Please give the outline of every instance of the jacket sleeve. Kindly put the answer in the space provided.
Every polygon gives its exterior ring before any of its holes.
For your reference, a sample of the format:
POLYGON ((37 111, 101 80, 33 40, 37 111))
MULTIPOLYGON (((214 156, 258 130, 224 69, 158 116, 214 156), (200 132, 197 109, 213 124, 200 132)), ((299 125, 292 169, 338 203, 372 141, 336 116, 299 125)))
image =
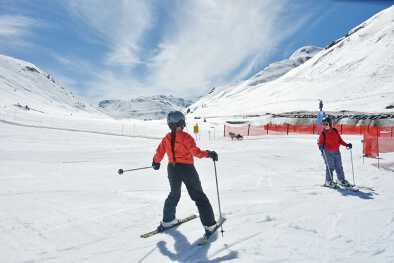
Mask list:
POLYGON ((319 145, 324 145, 325 143, 325 135, 324 137, 323 133, 321 133, 318 140, 318 145, 321 146, 319 145))
POLYGON ((339 143, 344 146, 347 146, 347 144, 342 138, 338 132, 338 135, 339 143))
POLYGON ((156 150, 156 152, 153 158, 153 161, 156 163, 160 163, 164 156, 166 152, 165 150, 164 139, 166 138, 163 138, 163 139, 159 145, 156 150))
POLYGON ((202 150, 198 147, 197 147, 194 139, 190 135, 186 137, 185 141, 185 145, 189 150, 193 156, 200 158, 208 157, 208 151, 204 150, 202 150))

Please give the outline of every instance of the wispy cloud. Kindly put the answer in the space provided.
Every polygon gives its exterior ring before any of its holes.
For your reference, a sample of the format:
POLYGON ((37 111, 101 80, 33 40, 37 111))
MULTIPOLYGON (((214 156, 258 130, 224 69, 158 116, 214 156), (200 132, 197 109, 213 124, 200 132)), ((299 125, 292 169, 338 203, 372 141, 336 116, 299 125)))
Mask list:
MULTIPOLYGON (((255 65, 264 64, 284 39, 294 33, 305 21, 294 21, 286 15, 291 0, 255 0, 235 1, 213 0, 192 0, 188 1, 176 0, 164 2, 160 0, 120 0, 115 3, 107 0, 70 0, 66 2, 59 2, 46 9, 39 8, 29 13, 38 17, 41 12, 47 14, 45 22, 51 23, 53 18, 61 16, 61 22, 52 27, 51 33, 60 34, 59 26, 74 24, 66 31, 71 37, 74 32, 79 34, 78 50, 73 51, 70 45, 65 49, 61 47, 56 50, 49 46, 57 55, 52 55, 58 65, 64 68, 67 77, 74 76, 79 80, 72 85, 78 85, 81 90, 80 94, 97 98, 121 96, 128 97, 145 94, 169 93, 180 96, 194 96, 213 86, 240 79, 250 74, 255 65), (85 53, 80 51, 88 48, 91 43, 97 46, 97 41, 101 43, 100 48, 85 53)), ((0 16, 0 39, 11 39, 15 42, 22 43, 26 41, 35 27, 42 26, 39 21, 28 16, 0 16)), ((18 2, 18 10, 22 9, 22 3, 18 2)))
POLYGON ((27 38, 32 36, 32 30, 38 27, 43 26, 42 22, 32 18, 24 16, 6 15, 2 15, 0 18, 0 40, 3 41, 3 45, 9 45, 7 46, 15 45, 19 46, 27 44, 27 38))
POLYGON ((86 24, 95 30, 96 35, 108 45, 109 52, 106 56, 106 63, 113 65, 121 65, 134 66, 141 62, 139 55, 142 48, 141 42, 143 39, 144 33, 150 29, 152 21, 150 1, 118 1, 114 2, 105 0, 70 0, 69 6, 73 14, 80 18, 86 24))
MULTIPOLYGON (((287 5, 287 1, 221 1, 201 0, 199 1, 183 1, 175 8, 175 12, 177 26, 174 34, 167 36, 160 45, 160 50, 157 56, 153 58, 150 69, 152 69, 154 85, 171 86, 174 90, 182 88, 183 94, 194 92, 199 88, 230 80, 226 79, 238 70, 242 72, 242 68, 238 68, 243 64, 245 69, 258 57, 260 61, 266 59, 283 38, 294 32, 297 26, 291 25, 284 15, 287 5)), ((238 78, 242 76, 235 74, 238 78)))
POLYGON ((96 84, 105 83, 106 88, 100 88, 100 93, 117 94, 124 93, 120 90, 126 86, 144 86, 154 89, 157 93, 166 91, 178 95, 196 95, 204 88, 244 77, 256 63, 264 62, 271 54, 280 41, 293 33, 302 23, 294 23, 284 15, 289 4, 288 0, 279 1, 275 0, 218 1, 210 0, 180 1, 171 1, 171 8, 158 10, 158 1, 120 1, 115 5, 107 0, 72 0, 69 5, 73 13, 93 29, 98 37, 108 45, 108 52, 104 57, 106 66, 124 66, 129 67, 128 75, 124 75, 126 68, 120 69, 116 67, 103 69, 100 79, 96 84), (150 76, 142 83, 140 76, 133 75, 130 69, 144 63, 145 69, 144 73, 150 76), (145 45, 146 37, 153 31, 166 32, 156 39, 157 43, 149 43, 149 47, 145 45), (172 21, 159 25, 157 16, 159 12, 172 21), (107 85, 112 81, 116 81, 117 85, 107 85), (143 56, 147 53, 151 53, 149 59, 143 56), (147 51, 151 47, 156 49, 147 51), (127 85, 128 80, 131 84, 127 85))

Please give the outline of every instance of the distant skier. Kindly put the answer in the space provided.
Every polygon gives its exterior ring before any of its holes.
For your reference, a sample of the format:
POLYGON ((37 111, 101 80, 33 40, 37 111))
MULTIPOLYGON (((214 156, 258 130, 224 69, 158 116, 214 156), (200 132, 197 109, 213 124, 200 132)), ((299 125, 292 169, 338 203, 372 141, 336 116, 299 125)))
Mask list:
POLYGON ((350 186, 350 184, 345 178, 345 177, 342 165, 341 155, 339 149, 340 145, 346 146, 348 149, 352 149, 352 144, 344 142, 336 128, 332 127, 332 121, 329 116, 322 120, 322 124, 324 128, 319 137, 318 141, 318 145, 321 152, 325 161, 326 167, 326 175, 325 186, 335 186, 335 183, 333 181, 333 171, 336 171, 338 181, 340 185, 346 186, 350 186))
POLYGON ((167 170, 171 190, 165 202, 163 210, 163 219, 160 223, 159 228, 164 229, 172 226, 178 223, 178 219, 175 218, 177 204, 180 199, 182 182, 186 185, 187 190, 192 200, 195 202, 199 212, 201 221, 207 234, 214 231, 216 223, 212 207, 202 188, 199 176, 194 166, 193 156, 200 158, 208 157, 215 161, 219 160, 216 151, 204 151, 197 147, 195 141, 192 136, 182 130, 186 126, 184 113, 178 111, 171 111, 167 117, 167 123, 171 131, 164 137, 159 145, 153 158, 152 167, 157 171, 160 167, 160 163, 166 153, 169 159, 167 170))
POLYGON ((317 115, 316 121, 316 125, 317 133, 319 133, 320 134, 323 129, 322 122, 322 120, 326 117, 327 117, 326 113, 323 110, 323 101, 321 100, 319 100, 319 111, 317 115))
POLYGON ((196 123, 193 127, 193 132, 195 136, 195 140, 198 141, 199 141, 199 131, 200 131, 198 123, 196 123))

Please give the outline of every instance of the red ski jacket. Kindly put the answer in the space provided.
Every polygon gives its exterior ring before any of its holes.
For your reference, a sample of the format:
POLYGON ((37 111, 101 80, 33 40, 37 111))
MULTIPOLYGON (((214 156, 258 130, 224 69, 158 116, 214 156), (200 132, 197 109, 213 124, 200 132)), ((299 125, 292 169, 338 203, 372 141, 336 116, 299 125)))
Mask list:
POLYGON ((175 163, 174 161, 171 145, 171 132, 164 137, 159 145, 156 150, 156 154, 155 154, 153 159, 155 163, 160 163, 166 152, 168 157, 169 163, 173 163, 194 164, 193 156, 200 158, 208 157, 208 152, 200 149, 196 145, 195 141, 192 136, 185 132, 181 131, 176 132, 174 152, 175 150, 175 163))
POLYGON ((325 149, 330 152, 335 152, 339 150, 340 145, 347 146, 347 143, 343 141, 339 133, 335 128, 332 128, 328 130, 323 130, 320 135, 318 141, 318 145, 324 145, 325 149))

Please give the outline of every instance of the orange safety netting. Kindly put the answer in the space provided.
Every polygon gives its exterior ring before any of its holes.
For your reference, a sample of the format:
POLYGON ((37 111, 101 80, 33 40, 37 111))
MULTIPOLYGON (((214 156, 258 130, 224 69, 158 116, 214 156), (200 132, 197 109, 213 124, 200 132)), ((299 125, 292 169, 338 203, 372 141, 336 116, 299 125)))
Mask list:
MULTIPOLYGON (((340 134, 355 135, 363 135, 363 152, 366 156, 377 157, 381 153, 394 152, 394 146, 393 127, 389 127, 361 126, 340 124, 335 126, 340 134)), ((254 136, 274 134, 319 134, 321 127, 316 126, 315 124, 307 125, 276 124, 268 124, 255 126, 250 125, 244 126, 232 126, 224 125, 224 136, 228 136, 230 132, 235 134, 239 134, 243 136, 254 136)))
POLYGON ((377 157, 379 156, 379 153, 383 153, 394 152, 394 146, 393 127, 372 127, 369 131, 364 133, 364 146, 363 151, 366 156, 377 157))

